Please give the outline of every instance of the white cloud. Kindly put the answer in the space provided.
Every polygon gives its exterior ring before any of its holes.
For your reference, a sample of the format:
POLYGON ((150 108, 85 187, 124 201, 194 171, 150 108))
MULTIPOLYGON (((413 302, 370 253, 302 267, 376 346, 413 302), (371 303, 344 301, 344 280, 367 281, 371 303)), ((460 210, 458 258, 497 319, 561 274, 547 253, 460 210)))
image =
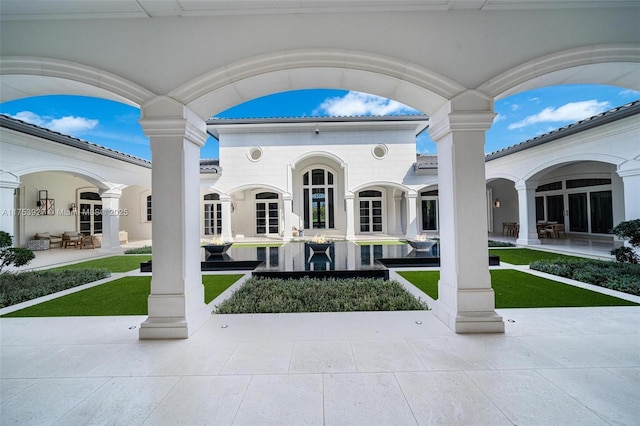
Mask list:
POLYGON ((57 119, 52 119, 49 123, 50 129, 64 134, 78 134, 92 129, 98 125, 98 120, 72 116, 67 116, 57 119))
POLYGON ((493 123, 495 123, 506 119, 507 117, 504 115, 500 113, 498 113, 495 117, 493 121, 493 123))
POLYGON ((513 123, 508 126, 509 130, 519 129, 531 125, 539 123, 558 122, 572 122, 581 120, 598 114, 610 108, 610 103, 606 101, 599 102, 596 100, 587 100, 589 101, 572 102, 556 108, 552 107, 548 107, 536 114, 525 117, 523 120, 513 123))
POLYGON ((365 93, 350 91, 344 97, 326 98, 313 114, 319 114, 324 113, 333 116, 385 115, 404 114, 416 114, 420 112, 396 101, 365 93))
POLYGON ((516 104, 512 104, 511 106, 511 110, 515 112, 516 111, 520 109, 520 105, 516 104))
POLYGON ((638 91, 630 89, 626 89, 619 92, 620 97, 621 96, 628 96, 635 97, 640 96, 640 91, 638 91))
POLYGON ((99 124, 99 120, 73 116, 65 116, 60 118, 44 117, 30 111, 21 111, 11 117, 30 123, 58 132, 68 135, 76 136, 94 128, 99 124))
POLYGON ((34 113, 30 111, 22 111, 12 116, 12 117, 22 121, 44 127, 45 121, 39 115, 34 113))

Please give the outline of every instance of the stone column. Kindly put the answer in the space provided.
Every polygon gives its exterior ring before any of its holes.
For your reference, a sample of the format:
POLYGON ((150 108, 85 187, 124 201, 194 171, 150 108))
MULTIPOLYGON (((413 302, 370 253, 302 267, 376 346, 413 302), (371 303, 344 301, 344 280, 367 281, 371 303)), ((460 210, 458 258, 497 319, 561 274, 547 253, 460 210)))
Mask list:
MULTIPOLYGON (((623 179, 616 173, 615 166, 612 165, 611 179, 612 181, 612 204, 613 226, 615 226, 625 220, 625 207, 624 186, 623 179)), ((613 237, 614 248, 618 248, 624 246, 624 239, 623 239, 615 235, 613 237)))
POLYGON ((232 233, 231 218, 232 213, 231 204, 231 199, 228 195, 220 197, 222 213, 222 233, 220 237, 225 241, 232 241, 233 237, 232 233))
POLYGON ((492 99, 484 94, 474 91, 467 91, 443 105, 430 119, 430 137, 437 143, 440 222, 440 252, 441 262, 438 300, 435 309, 436 316, 456 333, 473 333, 504 332, 504 321, 495 311, 495 299, 488 267, 486 195, 484 149, 485 132, 491 125, 494 117, 492 99))
POLYGON ((402 203, 402 198, 403 192, 398 190, 394 190, 393 201, 393 207, 394 217, 392 222, 394 227, 393 230, 393 234, 400 236, 403 234, 402 225, 401 215, 402 209, 401 205, 402 203))
POLYGON ((284 228, 283 235, 283 241, 291 241, 293 237, 292 230, 292 222, 291 218, 292 214, 292 196, 289 194, 283 194, 283 224, 284 228))
MULTIPOLYGON (((637 195, 640 187, 640 168, 626 169, 617 171, 618 175, 622 178, 624 189, 624 220, 627 221, 635 219, 640 219, 640 196, 637 195)), ((618 224, 615 222, 614 226, 618 224)))
POLYGON ((405 237, 409 239, 414 239, 417 235, 417 192, 411 192, 407 194, 406 202, 407 200, 407 222, 406 233, 405 237))
POLYGON ((204 145, 207 136, 205 121, 181 104, 167 97, 158 97, 143 105, 141 125, 151 142, 152 159, 153 217, 152 229, 153 247, 153 272, 151 284, 151 293, 148 299, 148 317, 141 325, 139 337, 145 339, 186 338, 196 331, 210 316, 205 304, 200 265, 201 250, 199 240, 200 231, 199 220, 200 198, 199 163, 200 147, 204 145))
POLYGON ((354 195, 352 192, 348 192, 345 196, 346 206, 346 224, 347 228, 346 233, 346 240, 355 240, 355 223, 354 200, 354 195))
POLYGON ((538 181, 529 181, 519 180, 515 185, 518 195, 519 222, 520 228, 516 244, 527 245, 540 245, 541 243, 538 236, 536 224, 535 190, 538 185, 538 181))
POLYGON ((13 242, 17 247, 18 243, 15 233, 15 226, 17 215, 15 203, 15 190, 19 187, 20 183, 18 178, 7 173, 2 173, 2 176, 0 180, 0 205, 1 209, 0 214, 0 230, 8 233, 15 238, 13 238, 13 242))
POLYGON ((119 202, 122 193, 120 188, 111 188, 100 192, 102 204, 102 238, 100 250, 104 252, 114 252, 120 250, 119 233, 119 223, 120 215, 124 214, 124 210, 120 209, 119 202))

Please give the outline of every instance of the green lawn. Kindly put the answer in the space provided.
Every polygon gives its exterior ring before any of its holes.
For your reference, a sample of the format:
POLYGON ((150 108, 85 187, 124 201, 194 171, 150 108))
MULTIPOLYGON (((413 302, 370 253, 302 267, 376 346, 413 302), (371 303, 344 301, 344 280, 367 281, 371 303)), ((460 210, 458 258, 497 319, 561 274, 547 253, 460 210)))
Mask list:
POLYGON ((357 241, 356 244, 359 245, 405 245, 407 241, 400 241, 386 240, 384 241, 357 241))
POLYGON ((284 244, 282 243, 235 243, 231 246, 233 247, 240 248, 249 248, 268 247, 280 247, 284 244))
POLYGON ((51 270, 79 269, 94 268, 105 268, 113 272, 128 272, 134 270, 139 269, 141 262, 145 262, 151 259, 151 256, 140 256, 122 255, 120 256, 112 256, 104 258, 96 259, 69 265, 53 268, 51 270))
MULTIPOLYGON (((622 299, 550 280, 515 270, 490 270, 492 284, 496 299, 496 308, 528 308, 561 307, 619 306, 636 306, 637 304, 622 299)), ((438 298, 438 291, 437 284, 439 277, 439 271, 404 271, 399 274, 427 294, 434 300, 438 298)))
MULTIPOLYGON (((30 307, 4 315, 2 317, 46 317, 69 316, 106 316, 129 315, 147 315, 147 299, 150 292, 151 277, 124 277, 119 279, 30 307)), ((205 293, 205 303, 209 303, 244 275, 235 273, 234 275, 202 275, 205 293)))
POLYGON ((492 255, 496 255, 500 257, 500 261, 515 265, 529 265, 531 262, 544 259, 583 259, 578 257, 559 254, 523 248, 515 248, 513 249, 490 249, 489 252, 492 255))

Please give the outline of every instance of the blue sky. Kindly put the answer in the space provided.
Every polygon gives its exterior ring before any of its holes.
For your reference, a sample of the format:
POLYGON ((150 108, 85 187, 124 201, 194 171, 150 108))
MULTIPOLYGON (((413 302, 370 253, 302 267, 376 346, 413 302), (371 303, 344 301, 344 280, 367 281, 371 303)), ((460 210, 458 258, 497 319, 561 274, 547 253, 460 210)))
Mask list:
MULTIPOLYGON (((568 85, 543 88, 521 93, 496 101, 495 106, 496 118, 492 127, 487 133, 485 151, 490 152, 512 145, 640 98, 640 92, 609 86, 579 85, 568 85)), ((147 159, 151 157, 149 142, 138 123, 139 109, 108 100, 76 96, 49 95, 22 99, 0 104, 0 113, 4 114, 97 144, 147 159)), ((235 118, 258 117, 309 116, 388 115, 411 114, 419 112, 397 102, 364 93, 335 90, 314 89, 280 93, 252 100, 220 113, 219 117, 235 118)), ((417 140, 417 151, 421 153, 436 153, 436 146, 429 138, 426 131, 417 140)), ((201 158, 218 158, 218 148, 216 140, 211 137, 201 152, 201 158)))

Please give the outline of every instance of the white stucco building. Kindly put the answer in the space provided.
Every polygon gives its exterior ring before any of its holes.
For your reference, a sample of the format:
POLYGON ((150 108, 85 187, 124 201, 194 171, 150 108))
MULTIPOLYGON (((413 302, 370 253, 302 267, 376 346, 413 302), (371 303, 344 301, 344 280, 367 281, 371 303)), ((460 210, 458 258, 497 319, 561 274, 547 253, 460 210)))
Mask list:
MULTIPOLYGON (((308 237, 319 234, 352 240, 372 236, 411 238, 419 234, 438 235, 440 226, 437 156, 416 155, 416 137, 428 128, 428 117, 419 116, 331 117, 271 119, 211 119, 207 130, 220 142, 220 159, 200 161, 199 235, 201 239, 219 238, 238 241, 248 237, 287 241, 303 233, 308 237)), ((553 221, 563 224, 570 239, 585 236, 613 239, 611 228, 621 221, 640 217, 634 172, 640 155, 640 100, 485 156, 487 229, 500 234, 503 222, 520 224, 519 245, 540 244, 535 224, 539 221, 553 221)), ((3 208, 3 229, 15 235, 17 244, 24 246, 36 233, 74 231, 101 236, 103 251, 119 247, 118 231, 125 231, 129 240, 151 240, 152 216, 151 162, 0 115, 3 179, 7 186, 3 208), (53 211, 46 215, 40 205, 43 190, 54 204, 53 211), (85 213, 103 209, 103 215, 85 213)))

